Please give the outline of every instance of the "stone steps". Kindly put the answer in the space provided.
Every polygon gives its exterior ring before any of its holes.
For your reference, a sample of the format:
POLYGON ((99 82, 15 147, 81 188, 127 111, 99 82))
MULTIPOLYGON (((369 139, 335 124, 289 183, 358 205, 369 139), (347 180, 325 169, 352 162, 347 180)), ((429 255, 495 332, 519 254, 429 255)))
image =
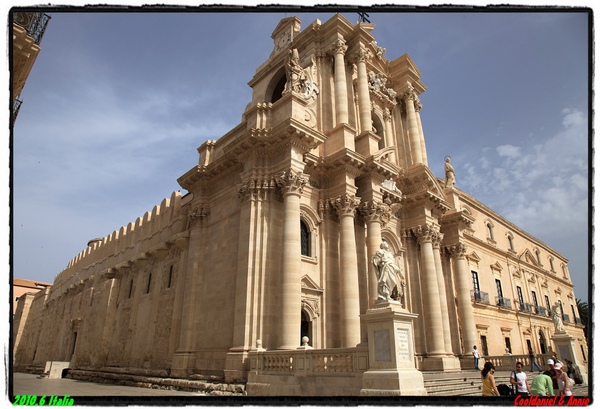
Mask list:
MULTIPOLYGON (((168 378, 120 373, 70 369, 67 373, 66 377, 72 379, 88 382, 102 383, 106 383, 124 386, 141 387, 156 389, 175 390, 191 392, 198 392, 199 394, 213 396, 243 396, 246 394, 245 389, 245 384, 230 384, 208 379, 188 379, 168 378)), ((199 375, 195 378, 201 378, 199 375)))
MULTIPOLYGON (((464 372, 456 374, 424 373, 424 384, 429 396, 482 396, 482 383, 479 373, 475 372, 467 373, 464 372)), ((572 390, 574 396, 588 396, 588 385, 583 385, 575 385, 572 390)), ((500 375, 496 377, 496 385, 503 384, 510 385, 509 376, 504 376, 500 375)))
POLYGON ((428 396, 481 396, 482 392, 481 391, 482 386, 480 376, 447 374, 445 378, 436 378, 430 379, 424 378, 424 386, 428 393, 428 396))

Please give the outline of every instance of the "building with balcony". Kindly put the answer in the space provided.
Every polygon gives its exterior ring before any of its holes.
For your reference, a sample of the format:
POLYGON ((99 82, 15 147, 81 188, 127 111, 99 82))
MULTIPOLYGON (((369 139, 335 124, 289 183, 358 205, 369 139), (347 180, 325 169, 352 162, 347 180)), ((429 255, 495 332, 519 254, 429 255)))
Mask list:
POLYGON ((39 12, 15 11, 10 14, 12 22, 11 85, 11 96, 13 104, 12 117, 12 123, 16 120, 22 102, 20 98, 20 95, 41 49, 40 45, 47 25, 50 19, 49 15, 39 12))
MULTIPOLYGON (((341 359, 344 373, 362 370, 362 361, 350 353, 368 342, 362 317, 376 305, 380 292, 372 260, 384 240, 402 272, 391 295, 416 317, 414 332, 415 365, 419 370, 454 371, 472 367, 471 347, 477 344, 484 355, 526 354, 529 347, 540 354, 558 350, 551 340, 557 329, 548 312, 556 303, 567 310, 576 303, 565 257, 456 187, 449 160, 447 177, 438 178, 429 169, 419 95, 426 90, 415 62, 406 54, 389 61, 371 33, 375 25, 366 23, 351 24, 339 14, 326 22, 314 21, 303 30, 297 17, 286 18, 273 30, 273 52, 251 79, 252 97, 239 124, 219 139, 206 141, 198 149, 199 161, 177 180, 187 194, 175 193, 141 217, 105 237, 90 242, 57 277, 52 287, 35 295, 32 305, 46 325, 31 322, 29 337, 36 342, 15 352, 15 367, 43 366, 46 361, 69 361, 72 368, 140 373, 186 378, 196 374, 214 374, 231 381, 246 381, 251 370, 249 356, 257 350, 282 352, 270 367, 290 371, 289 351, 297 350, 304 336, 314 350, 327 350, 336 363, 341 359)), ((577 362, 586 362, 587 347, 582 325, 563 318, 565 329, 577 341, 577 362)), ((322 362, 314 368, 333 370, 322 362)))

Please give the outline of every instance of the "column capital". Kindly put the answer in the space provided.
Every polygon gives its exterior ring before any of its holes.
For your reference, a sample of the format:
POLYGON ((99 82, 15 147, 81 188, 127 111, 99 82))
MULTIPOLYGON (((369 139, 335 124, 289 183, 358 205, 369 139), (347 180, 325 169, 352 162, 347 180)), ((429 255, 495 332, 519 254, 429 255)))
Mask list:
POLYGON ((274 191, 277 186, 275 179, 272 177, 251 177, 243 182, 238 189, 238 195, 241 201, 244 202, 251 199, 256 200, 264 200, 274 191))
POLYGON ((379 222, 385 226, 389 221, 391 217, 391 210, 390 206, 384 203, 370 200, 361 204, 359 208, 360 215, 367 221, 372 221, 379 222))
POLYGON ((366 63, 370 61, 372 59, 373 55, 370 49, 368 49, 365 45, 361 44, 360 43, 358 50, 355 51, 352 55, 352 57, 355 63, 366 63))
POLYGON ((411 229, 412 232, 417 239, 417 243, 421 244, 425 242, 429 242, 439 245, 443 237, 439 230, 439 226, 432 224, 430 225, 426 224, 424 225, 420 225, 416 227, 411 229))
POLYGON ((205 205, 200 205, 195 208, 188 214, 188 218, 190 227, 202 224, 205 220, 209 213, 209 208, 205 205))
POLYGON ((345 216, 349 216, 354 217, 355 211, 360 204, 360 198, 356 197, 356 196, 345 193, 337 197, 329 199, 330 204, 337 212, 339 217, 345 216))
POLYGON ((281 190, 284 197, 288 195, 295 195, 300 197, 303 191, 304 187, 309 180, 308 175, 301 172, 295 171, 291 169, 283 172, 278 176, 275 179, 277 186, 281 190))
POLYGON ((340 54, 345 55, 346 51, 347 51, 348 47, 345 40, 343 36, 339 35, 337 40, 335 42, 331 49, 334 54, 340 54))
POLYGON ((446 251, 458 259, 464 258, 466 256, 467 246, 467 245, 462 242, 461 242, 454 244, 445 246, 446 251))

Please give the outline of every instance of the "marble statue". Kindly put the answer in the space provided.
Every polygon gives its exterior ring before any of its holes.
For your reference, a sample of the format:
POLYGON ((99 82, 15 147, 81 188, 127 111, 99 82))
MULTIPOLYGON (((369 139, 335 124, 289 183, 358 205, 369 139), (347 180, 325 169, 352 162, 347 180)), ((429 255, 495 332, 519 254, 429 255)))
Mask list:
POLYGON ((558 302, 553 305, 552 310, 553 319, 555 327, 556 332, 565 332, 565 328, 563 322, 560 306, 558 302))
POLYGON ((387 242, 383 241, 380 246, 380 248, 373 257, 372 261, 376 269, 378 284, 378 300, 389 301, 397 301, 393 299, 394 289, 396 289, 398 299, 400 297, 401 303, 404 296, 404 276, 400 267, 396 266, 394 257, 389 248, 387 242))
POLYGON ((451 159, 448 156, 445 161, 444 170, 445 168, 445 187, 453 186, 456 184, 455 173, 454 169, 450 163, 451 159))

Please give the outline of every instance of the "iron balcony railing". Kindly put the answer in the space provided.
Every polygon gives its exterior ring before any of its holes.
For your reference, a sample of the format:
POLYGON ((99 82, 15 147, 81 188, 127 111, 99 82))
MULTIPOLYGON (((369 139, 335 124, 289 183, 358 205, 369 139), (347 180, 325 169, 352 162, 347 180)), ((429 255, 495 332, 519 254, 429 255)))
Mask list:
POLYGON ((575 323, 578 324, 582 324, 582 321, 580 317, 574 317, 575 323))
POLYGON ((539 306, 535 306, 535 314, 537 315, 548 316, 548 313, 545 307, 539 306))
POLYGON ((526 303, 520 303, 520 311, 528 313, 533 313, 533 305, 526 303))
POLYGON ((15 12, 13 15, 13 22, 18 25, 26 29, 29 36, 31 36, 34 40, 35 44, 40 44, 48 23, 51 17, 44 13, 38 12, 15 12))
POLYGON ((472 301, 489 304, 489 297, 488 293, 480 291, 472 291, 471 293, 472 301))
POLYGON ((566 314, 563 314, 562 319, 563 317, 563 321, 568 323, 572 322, 570 320, 570 316, 566 314))
POLYGON ((496 297, 496 305, 500 307, 505 308, 512 309, 512 304, 510 299, 502 297, 496 297))

